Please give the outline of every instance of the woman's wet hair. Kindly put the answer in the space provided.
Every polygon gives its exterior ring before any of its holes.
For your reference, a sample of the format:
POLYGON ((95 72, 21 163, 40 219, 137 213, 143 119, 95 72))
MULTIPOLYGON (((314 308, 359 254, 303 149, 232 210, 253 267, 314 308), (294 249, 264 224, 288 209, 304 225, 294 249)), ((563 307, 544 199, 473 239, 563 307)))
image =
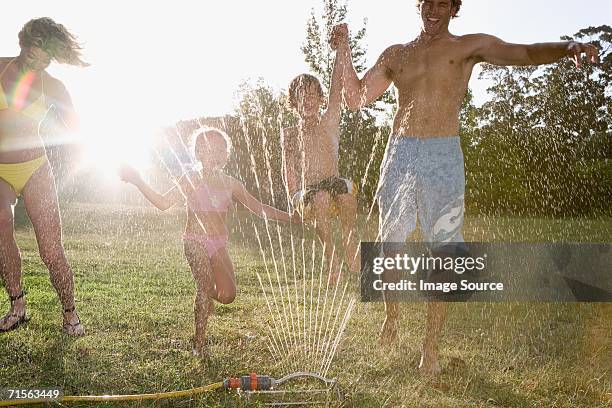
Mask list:
POLYGON ((288 95, 288 107, 297 111, 298 93, 299 91, 305 89, 314 83, 321 97, 323 97, 323 90, 320 82, 317 77, 309 74, 301 74, 294 78, 291 82, 289 86, 288 95))
MULTIPOLYGON (((452 16, 452 18, 454 18, 458 17, 458 15, 460 8, 462 4, 462 0, 450 0, 451 4, 451 8, 455 8, 455 12, 452 16)), ((420 7, 424 0, 416 0, 416 5, 418 10, 419 9, 420 11, 420 7)))
POLYGON ((60 63, 83 67, 90 65, 81 59, 81 53, 82 47, 78 42, 76 37, 71 33, 62 25, 47 17, 29 20, 23 27, 18 35, 20 47, 25 48, 33 46, 38 47, 45 51, 50 57, 60 63))

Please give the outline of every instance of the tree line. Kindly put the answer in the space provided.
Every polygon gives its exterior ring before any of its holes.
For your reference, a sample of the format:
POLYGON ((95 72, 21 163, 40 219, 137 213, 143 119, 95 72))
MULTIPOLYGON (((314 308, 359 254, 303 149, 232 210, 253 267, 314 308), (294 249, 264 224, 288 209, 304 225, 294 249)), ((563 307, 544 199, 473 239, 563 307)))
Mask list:
MULTIPOLYGON (((543 67, 502 67, 483 64, 480 76, 493 84, 488 89, 488 100, 480 106, 475 106, 472 93, 468 90, 461 111, 461 137, 466 169, 466 211, 473 214, 536 216, 612 215, 612 85, 612 27, 589 27, 561 39, 594 42, 601 48, 601 64, 584 64, 578 70, 569 58, 543 67)), ((227 171, 245 182, 248 188, 266 202, 286 208, 287 195, 282 176, 281 128, 297 124, 297 116, 287 106, 285 92, 277 92, 260 79, 254 82, 244 82, 238 91, 238 101, 235 111, 221 118, 203 117, 178 123, 164 132, 153 155, 160 176, 167 178, 168 168, 176 175, 182 172, 189 157, 190 134, 201 125, 220 127, 232 138, 234 149, 227 171)), ((344 110, 341 121, 341 140, 339 149, 340 175, 352 179, 359 190, 359 205, 364 212, 372 208, 383 154, 391 129, 395 95, 391 89, 377 102, 357 112, 344 110)), ((322 13, 312 12, 306 23, 306 33, 302 51, 312 73, 320 78, 324 90, 328 89, 335 56, 326 43, 332 27, 346 19, 347 2, 339 0, 323 0, 322 13)), ((355 69, 362 75, 365 71, 367 20, 350 38, 355 69)))

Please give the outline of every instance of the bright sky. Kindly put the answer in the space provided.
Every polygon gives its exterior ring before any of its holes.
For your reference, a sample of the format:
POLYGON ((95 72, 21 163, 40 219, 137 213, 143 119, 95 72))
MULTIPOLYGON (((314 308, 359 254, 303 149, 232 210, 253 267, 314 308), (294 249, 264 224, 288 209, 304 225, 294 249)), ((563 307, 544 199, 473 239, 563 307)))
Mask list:
MULTIPOLYGON (((84 44, 86 58, 93 66, 83 69, 54 65, 48 70, 66 84, 86 125, 128 131, 147 131, 152 127, 202 115, 220 115, 232 111, 235 91, 243 79, 261 77, 276 89, 285 88, 292 77, 308 70, 299 47, 305 39, 305 24, 312 8, 320 9, 322 0, 273 0, 251 1, 246 0, 149 2, 141 1, 111 1, 27 0, 3 8, 0 29, 0 55, 9 56, 18 54, 17 33, 26 21, 33 17, 48 16, 65 25, 76 34, 84 44)), ((612 22, 612 3, 608 0, 465 0, 459 18, 451 22, 451 33, 487 32, 510 42, 531 42, 556 41, 560 36, 590 25, 600 25, 612 22)), ((372 64, 383 49, 392 44, 410 41, 419 31, 420 23, 413 0, 349 0, 349 28, 358 29, 364 17, 368 16, 368 65, 372 64)), ((483 99, 483 83, 479 88, 475 74, 472 83, 478 99, 483 99)))

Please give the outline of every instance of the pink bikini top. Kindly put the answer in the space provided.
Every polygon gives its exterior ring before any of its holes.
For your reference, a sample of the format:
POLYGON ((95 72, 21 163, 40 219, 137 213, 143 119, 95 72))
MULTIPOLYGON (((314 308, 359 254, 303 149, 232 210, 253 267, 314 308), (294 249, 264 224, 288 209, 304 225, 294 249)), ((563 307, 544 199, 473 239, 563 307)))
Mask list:
POLYGON ((227 212, 228 209, 232 202, 232 193, 230 189, 221 189, 211 188, 204 183, 197 187, 194 193, 187 200, 187 204, 192 211, 203 212, 227 212))

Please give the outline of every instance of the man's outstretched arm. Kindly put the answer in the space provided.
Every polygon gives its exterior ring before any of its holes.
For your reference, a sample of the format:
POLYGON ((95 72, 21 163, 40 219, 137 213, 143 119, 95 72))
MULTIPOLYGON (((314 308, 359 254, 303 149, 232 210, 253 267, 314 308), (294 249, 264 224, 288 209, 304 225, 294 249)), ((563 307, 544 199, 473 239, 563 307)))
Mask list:
POLYGON ((386 65, 387 54, 389 53, 389 48, 384 52, 373 67, 367 72, 361 80, 358 77, 352 62, 350 46, 348 40, 348 28, 346 24, 340 24, 334 27, 330 41, 331 48, 336 50, 337 54, 337 61, 341 61, 344 68, 343 77, 345 102, 349 108, 355 110, 367 105, 374 101, 382 95, 390 85, 392 81, 390 75, 389 69, 386 65))
POLYGON ((581 66, 582 58, 582 54, 586 54, 587 61, 591 63, 595 63, 599 62, 598 51, 597 47, 591 44, 582 43, 573 41, 529 44, 517 44, 507 43, 496 37, 483 34, 477 34, 470 36, 475 45, 474 56, 478 62, 487 62, 496 65, 517 65, 521 66, 534 65, 540 65, 553 63, 567 56, 573 58, 577 67, 581 66))

